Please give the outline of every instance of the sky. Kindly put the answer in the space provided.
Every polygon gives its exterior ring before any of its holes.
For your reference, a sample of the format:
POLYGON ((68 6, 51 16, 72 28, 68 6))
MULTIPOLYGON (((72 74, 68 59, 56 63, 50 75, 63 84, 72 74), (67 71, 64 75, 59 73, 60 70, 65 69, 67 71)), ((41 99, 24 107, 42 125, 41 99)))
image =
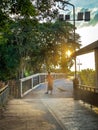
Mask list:
MULTIPOLYGON (((82 21, 78 21, 74 22, 76 23, 76 29, 77 27, 76 31, 80 36, 82 38, 80 38, 82 46, 81 47, 81 48, 89 44, 90 44, 95 41, 98 40, 98 0, 70 0, 69 2, 75 5, 75 10, 76 16, 77 18, 77 13, 80 12, 90 11, 90 16, 91 18, 89 22, 82 21)), ((87 53, 89 54, 82 55, 78 57, 77 58, 77 63, 81 62, 80 63, 83 65, 80 65, 80 69, 82 69, 80 70, 89 68, 91 69, 95 69, 95 66, 94 53, 87 53)), ((77 64, 77 69, 79 69, 79 67, 77 64)))

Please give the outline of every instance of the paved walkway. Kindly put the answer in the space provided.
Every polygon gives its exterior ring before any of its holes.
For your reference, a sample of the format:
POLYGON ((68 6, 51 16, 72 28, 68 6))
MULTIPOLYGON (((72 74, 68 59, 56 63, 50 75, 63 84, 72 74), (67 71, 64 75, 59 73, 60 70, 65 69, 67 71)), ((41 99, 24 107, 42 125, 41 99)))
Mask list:
POLYGON ((35 90, 34 90, 27 95, 22 99, 14 99, 10 100, 5 111, 4 112, 2 119, 0 119, 0 130, 98 130, 98 111, 96 108, 90 109, 89 105, 85 104, 82 103, 84 102, 78 101, 73 99, 72 86, 72 82, 68 80, 62 80, 62 82, 60 81, 56 81, 54 85, 54 91, 53 95, 49 94, 45 94, 46 89, 46 85, 42 85, 38 88, 35 90))

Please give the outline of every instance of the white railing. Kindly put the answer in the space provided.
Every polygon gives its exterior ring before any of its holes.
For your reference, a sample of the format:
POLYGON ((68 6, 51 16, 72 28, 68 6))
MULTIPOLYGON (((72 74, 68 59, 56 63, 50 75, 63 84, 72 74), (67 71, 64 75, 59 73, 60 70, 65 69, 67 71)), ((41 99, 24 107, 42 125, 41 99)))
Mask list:
MULTIPOLYGON (((22 97, 27 94, 31 91, 37 87, 41 84, 46 82, 46 77, 47 73, 37 73, 39 74, 35 74, 24 78, 20 79, 20 95, 19 93, 20 97, 22 97)), ((53 75, 54 79, 55 81, 55 79, 64 78, 66 75, 63 73, 50 73, 53 75)))

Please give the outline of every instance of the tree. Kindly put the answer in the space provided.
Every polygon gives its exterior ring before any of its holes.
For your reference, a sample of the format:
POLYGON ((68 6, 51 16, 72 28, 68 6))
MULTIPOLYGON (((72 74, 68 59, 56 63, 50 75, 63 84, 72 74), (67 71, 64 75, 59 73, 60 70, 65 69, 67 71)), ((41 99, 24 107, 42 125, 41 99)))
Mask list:
MULTIPOLYGON (((25 56, 25 59, 30 48, 27 46, 29 46, 27 41, 28 41, 30 34, 31 30, 33 30, 29 28, 36 23, 35 19, 33 20, 32 20, 36 13, 35 9, 31 2, 28 0, 22 2, 19 0, 17 0, 17 2, 16 4, 14 0, 12 1, 2 1, 1 6, 0 13, 0 17, 2 20, 0 23, 0 44, 1 46, 0 51, 1 49, 0 57, 5 57, 0 59, 0 64, 1 68, 0 69, 2 74, 1 73, 1 78, 2 80, 2 75, 6 75, 5 73, 7 73, 8 76, 9 74, 9 78, 14 77, 10 75, 11 71, 13 74, 12 68, 13 68, 15 76, 18 69, 21 68, 21 60, 22 62, 25 56), (6 67, 2 67, 3 63, 5 66, 6 67), (12 15, 10 14, 13 14, 13 17, 11 17, 12 15), (12 52, 14 53, 12 56, 12 52), (15 63, 17 62, 18 64, 15 63)), ((6 76, 5 77, 6 80, 6 76)), ((4 79, 4 76, 3 77, 4 79)))
POLYGON ((87 68, 89 69, 85 69, 83 70, 79 73, 81 81, 81 84, 89 86, 95 86, 95 82, 96 84, 95 79, 95 71, 91 69, 87 68))
POLYGON ((48 22, 55 21, 53 20, 57 17, 58 11, 58 9, 54 7, 56 7, 56 6, 55 2, 51 0, 36 0, 36 8, 38 12, 38 17, 39 21, 48 22))
POLYGON ((32 51, 32 55, 31 59, 33 59, 33 65, 38 67, 37 69, 37 72, 39 67, 39 72, 40 72, 40 70, 44 63, 44 66, 45 64, 47 70, 52 69, 57 66, 61 66, 61 67, 64 72, 64 67, 66 71, 67 70, 71 67, 73 62, 71 58, 68 58, 66 53, 70 48, 71 52, 74 52, 76 47, 77 48, 79 48, 80 44, 78 42, 79 37, 80 36, 76 35, 77 37, 76 41, 77 43, 78 44, 73 44, 73 41, 69 41, 68 33, 69 33, 71 38, 73 36, 72 32, 73 30, 72 26, 69 22, 69 28, 67 27, 65 22, 61 22, 57 21, 53 23, 52 22, 42 23, 38 25, 38 32, 35 39, 36 39, 36 48, 35 50, 33 45, 32 51), (34 62, 34 58, 35 60, 36 58, 36 62, 34 62), (75 47, 73 46, 75 45, 75 47), (38 64, 39 62, 39 66, 38 64), (35 56, 35 58, 34 57, 35 56))
MULTIPOLYGON (((58 10, 56 8, 52 9, 54 5, 54 2, 52 3, 47 0, 38 1, 34 1, 26 0, 25 1, 17 0, 8 1, 4 0, 6 1, 2 1, 1 5, 0 14, 0 18, 2 19, 2 23, 0 20, 0 67, 1 79, 7 79, 14 78, 18 76, 19 73, 19 78, 24 76, 24 72, 28 70, 30 71, 33 70, 33 73, 41 72, 42 70, 42 66, 45 65, 47 70, 54 69, 56 65, 57 66, 60 65, 62 69, 66 68, 65 70, 69 69, 69 64, 71 60, 70 58, 70 60, 65 56, 67 49, 71 49, 72 51, 76 51, 74 50, 73 41, 73 27, 74 26, 69 23, 65 22, 59 22, 57 19, 58 10), (40 17, 42 18, 40 21, 40 17)), ((79 37, 80 36, 76 35, 77 39, 76 40, 76 47, 74 48, 78 48, 80 46, 78 41, 79 37)))

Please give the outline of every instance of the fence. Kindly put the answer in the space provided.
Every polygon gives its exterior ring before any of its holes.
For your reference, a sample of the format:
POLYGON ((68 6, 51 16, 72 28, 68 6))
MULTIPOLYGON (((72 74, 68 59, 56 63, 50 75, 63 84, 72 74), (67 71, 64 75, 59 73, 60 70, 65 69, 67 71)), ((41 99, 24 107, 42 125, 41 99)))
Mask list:
MULTIPOLYGON (((19 90, 20 94, 19 93, 20 97, 22 97, 28 93, 32 90, 39 86, 40 84, 44 83, 46 79, 46 75, 48 74, 45 73, 38 73, 40 74, 36 74, 25 78, 20 79, 20 92, 19 90)), ((66 75, 63 73, 50 73, 53 75, 54 79, 64 78, 66 75)))
POLYGON ((9 86, 9 93, 10 97, 17 98, 19 98, 20 92, 20 81, 18 80, 9 80, 9 84, 8 82, 9 86))
POLYGON ((9 94, 9 87, 7 86, 3 87, 5 88, 0 89, 0 107, 2 107, 7 103, 9 94))
POLYGON ((98 88, 94 87, 92 87, 85 85, 78 85, 78 87, 74 89, 74 98, 78 100, 82 100, 82 101, 91 105, 94 106, 98 107, 98 88))

